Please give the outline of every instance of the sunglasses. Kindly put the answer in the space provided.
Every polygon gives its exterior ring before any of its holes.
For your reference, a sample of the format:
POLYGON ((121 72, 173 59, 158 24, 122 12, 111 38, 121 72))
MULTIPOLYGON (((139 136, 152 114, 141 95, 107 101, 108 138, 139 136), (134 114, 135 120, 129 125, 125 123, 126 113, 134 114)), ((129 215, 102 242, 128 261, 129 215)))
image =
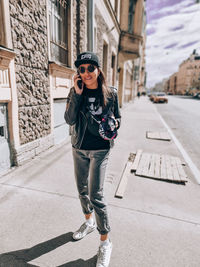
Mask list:
POLYGON ((96 68, 94 65, 89 65, 88 68, 86 68, 82 66, 78 68, 79 72, 82 74, 84 74, 87 69, 88 71, 88 72, 92 73, 92 71, 93 73, 96 68))

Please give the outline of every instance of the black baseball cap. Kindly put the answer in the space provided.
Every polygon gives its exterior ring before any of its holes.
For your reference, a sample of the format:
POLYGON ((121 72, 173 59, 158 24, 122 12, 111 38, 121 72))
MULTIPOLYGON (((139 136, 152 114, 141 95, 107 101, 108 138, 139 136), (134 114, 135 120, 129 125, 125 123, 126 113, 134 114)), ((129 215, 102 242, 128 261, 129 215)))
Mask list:
POLYGON ((75 63, 74 63, 77 68, 82 64, 86 64, 90 63, 98 67, 100 67, 99 59, 97 55, 94 53, 89 51, 85 51, 87 52, 84 52, 78 55, 76 60, 75 63))

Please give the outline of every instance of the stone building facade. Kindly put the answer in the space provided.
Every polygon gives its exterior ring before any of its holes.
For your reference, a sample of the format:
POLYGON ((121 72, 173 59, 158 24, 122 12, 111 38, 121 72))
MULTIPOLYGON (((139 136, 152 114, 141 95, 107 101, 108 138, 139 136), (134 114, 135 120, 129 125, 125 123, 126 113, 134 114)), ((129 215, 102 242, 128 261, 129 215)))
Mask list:
POLYGON ((13 48, 16 54, 15 61, 15 69, 18 103, 19 129, 19 136, 21 145, 28 143, 43 137, 48 136, 51 132, 50 124, 51 120, 50 93, 48 73, 48 61, 47 40, 47 27, 46 6, 33 1, 20 1, 10 0, 9 5, 13 48))
POLYGON ((167 83, 167 79, 164 79, 160 82, 156 83, 152 89, 152 91, 159 92, 165 92, 166 90, 165 86, 167 85, 166 81, 167 83))
MULTIPOLYGON (((118 88, 120 103, 121 107, 124 102, 129 101, 133 98, 134 80, 134 61, 142 56, 141 52, 144 47, 145 41, 143 27, 145 8, 143 0, 134 1, 130 0, 123 1, 117 0, 36 0, 0 0, 0 7, 0 125, 0 173, 14 165, 19 165, 32 158, 54 145, 70 139, 68 126, 64 121, 64 114, 66 98, 72 85, 72 77, 76 71, 73 64, 77 54, 87 50, 96 52, 100 58, 101 66, 107 77, 108 85, 112 85, 118 88)), ((143 67, 139 69, 144 71, 144 58, 142 59, 143 67)))
POLYGON ((178 72, 175 73, 171 75, 166 83, 166 92, 173 94, 176 94, 183 95, 187 93, 192 95, 200 91, 200 56, 196 53, 195 49, 188 59, 184 60, 179 66, 178 72))
POLYGON ((118 61, 119 77, 119 81, 118 92, 120 105, 122 106, 124 101, 128 97, 125 97, 125 91, 127 95, 127 90, 125 90, 126 80, 126 66, 127 66, 126 62, 129 61, 132 63, 132 71, 131 69, 132 81, 131 92, 129 92, 129 97, 131 94, 133 98, 139 89, 143 82, 143 77, 141 72, 145 72, 145 66, 143 69, 142 66, 145 56, 143 52, 145 48, 145 28, 146 24, 145 7, 145 1, 141 0, 136 1, 132 0, 125 0, 121 1, 120 12, 120 31, 121 29, 119 44, 118 61))
POLYGON ((178 72, 174 73, 169 77, 169 78, 165 80, 164 85, 164 89, 165 93, 170 95, 174 95, 178 94, 177 87, 177 82, 178 72))

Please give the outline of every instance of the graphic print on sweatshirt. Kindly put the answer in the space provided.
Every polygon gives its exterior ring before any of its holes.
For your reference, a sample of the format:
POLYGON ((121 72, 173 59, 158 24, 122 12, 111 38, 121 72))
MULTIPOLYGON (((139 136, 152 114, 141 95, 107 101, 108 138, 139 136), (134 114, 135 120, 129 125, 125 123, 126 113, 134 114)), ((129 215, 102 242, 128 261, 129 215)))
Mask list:
POLYGON ((100 103, 100 99, 99 97, 95 98, 97 97, 88 97, 87 106, 88 109, 94 117, 96 114, 97 116, 102 114, 102 107, 100 103))

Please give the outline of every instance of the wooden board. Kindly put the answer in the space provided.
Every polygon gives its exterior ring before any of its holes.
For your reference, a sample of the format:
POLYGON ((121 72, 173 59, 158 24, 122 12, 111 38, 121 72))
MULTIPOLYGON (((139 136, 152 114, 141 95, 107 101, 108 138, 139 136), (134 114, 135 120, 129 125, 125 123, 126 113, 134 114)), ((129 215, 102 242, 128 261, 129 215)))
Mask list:
POLYGON ((140 157, 138 157, 138 159, 136 154, 137 161, 139 160, 136 165, 137 166, 136 171, 136 175, 139 176, 147 177, 162 180, 178 183, 183 183, 187 182, 187 176, 182 166, 181 161, 178 157, 176 157, 169 155, 163 155, 152 153, 140 152, 140 157))
POLYGON ((136 174, 142 176, 143 174, 143 170, 145 165, 146 157, 145 153, 142 153, 139 163, 138 167, 136 171, 136 174))
POLYGON ((142 154, 142 150, 140 148, 138 151, 137 149, 135 160, 134 159, 133 163, 131 167, 131 171, 136 171, 137 168, 142 154))
POLYGON ((161 155, 161 167, 160 176, 164 179, 168 179, 167 172, 167 167, 165 157, 164 155, 161 155))
POLYGON ((155 173, 154 175, 155 171, 155 157, 156 159, 155 154, 152 154, 150 160, 150 164, 149 169, 147 175, 149 177, 154 177, 155 173))
POLYGON ((131 161, 128 161, 125 166, 124 170, 123 170, 121 178, 117 189, 115 195, 115 197, 122 198, 123 198, 124 194, 128 181, 128 179, 131 173, 131 169, 132 163, 131 161))
POLYGON ((170 141, 171 139, 170 134, 169 136, 168 132, 153 132, 147 131, 146 133, 146 137, 150 139, 162 140, 166 141, 170 141))
POLYGON ((152 153, 148 153, 144 152, 140 149, 141 150, 137 150, 136 154, 130 153, 129 157, 125 166, 122 173, 121 178, 114 197, 123 198, 131 172, 132 170, 136 171, 136 175, 138 176, 150 178, 184 184, 187 182, 187 176, 182 166, 180 158, 169 155, 164 155, 152 153))
POLYGON ((182 163, 180 159, 181 158, 176 157, 175 159, 177 166, 180 178, 182 179, 180 180, 186 180, 187 178, 187 176, 182 166, 183 165, 185 165, 185 163, 182 163))

